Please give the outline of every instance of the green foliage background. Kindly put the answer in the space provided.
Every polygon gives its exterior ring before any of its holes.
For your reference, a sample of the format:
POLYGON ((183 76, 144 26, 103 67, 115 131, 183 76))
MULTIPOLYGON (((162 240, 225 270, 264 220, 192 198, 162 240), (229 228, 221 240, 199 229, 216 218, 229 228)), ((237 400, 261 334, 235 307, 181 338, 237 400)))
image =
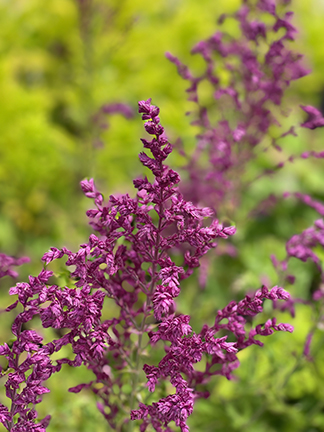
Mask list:
MULTIPOLYGON (((85 211, 92 204, 84 199, 79 187, 79 180, 91 175, 104 193, 132 191, 132 179, 143 171, 136 157, 141 148, 142 123, 137 113, 131 121, 118 115, 109 117, 109 129, 99 130, 92 118, 104 103, 127 102, 136 111, 137 100, 151 98, 161 109, 162 122, 173 143, 180 135, 187 149, 192 148, 196 131, 183 114, 191 108, 185 97, 186 83, 178 76, 174 66, 165 59, 164 52, 170 51, 198 71, 202 65, 198 59, 190 56, 191 47, 214 32, 218 14, 235 11, 240 3, 236 0, 158 0, 151 2, 135 0, 59 0, 45 3, 41 0, 0 0, 0 189, 0 251, 12 255, 31 257, 31 263, 21 268, 21 279, 41 269, 40 257, 52 246, 66 246, 75 250, 89 235, 85 211), (100 149, 93 144, 100 139, 105 144, 100 149)), ((241 356, 242 364, 237 373, 238 381, 229 383, 221 376, 210 385, 211 397, 208 401, 199 401, 191 420, 192 431, 294 431, 313 432, 324 430, 324 382, 323 328, 316 331, 313 345, 315 362, 309 363, 300 356, 306 336, 320 310, 313 314, 304 306, 297 307, 297 319, 279 316, 282 321, 294 323, 296 330, 294 334, 277 334, 268 339, 264 348, 253 347, 241 356)), ((284 258, 284 243, 291 235, 308 227, 316 217, 315 213, 293 202, 283 203, 269 218, 251 222, 246 216, 257 198, 266 197, 271 191, 300 190, 324 199, 322 162, 308 160, 294 163, 274 179, 262 181, 245 196, 242 206, 235 214, 238 227, 237 244, 240 248, 239 260, 218 257, 209 275, 206 291, 197 293, 196 281, 186 284, 186 294, 179 299, 182 312, 195 311, 197 324, 223 306, 232 296, 259 287, 261 278, 268 274, 271 283, 277 283, 269 258, 272 252, 284 258)), ((305 54, 305 63, 313 70, 312 74, 293 85, 289 95, 294 120, 300 121, 299 103, 321 105, 324 98, 324 38, 322 28, 324 13, 324 0, 294 0, 295 22, 301 33, 294 49, 305 54)), ((40 406, 40 415, 51 414, 53 419, 47 431, 106 431, 107 427, 89 394, 67 394, 67 388, 89 378, 87 370, 67 370, 50 380, 51 393, 40 406)), ((287 155, 309 149, 322 149, 323 133, 302 131, 296 140, 287 139, 285 150, 287 155)), ((316 273, 312 266, 295 264, 299 277, 294 293, 307 299, 316 273)), ((2 340, 10 337, 7 323, 0 319, 2 340)), ((1 290, 2 303, 10 302, 5 292, 11 281, 4 281, 1 290)), ((176 169, 183 163, 182 157, 175 154, 170 159, 176 169)), ((259 159, 251 170, 266 166, 268 162, 259 159)))

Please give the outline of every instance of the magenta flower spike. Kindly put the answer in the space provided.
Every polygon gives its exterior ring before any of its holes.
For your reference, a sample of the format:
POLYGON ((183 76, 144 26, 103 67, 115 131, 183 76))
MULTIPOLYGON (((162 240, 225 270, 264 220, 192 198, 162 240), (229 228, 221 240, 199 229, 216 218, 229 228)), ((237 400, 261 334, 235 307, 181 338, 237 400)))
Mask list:
MULTIPOLYGON (((186 156, 188 161, 185 168, 189 174, 189 180, 180 186, 185 196, 196 204, 204 203, 217 210, 218 214, 231 214, 232 209, 240 207, 241 195, 249 185, 249 181, 242 180, 249 168, 249 163, 255 160, 260 153, 266 152, 269 145, 281 153, 280 139, 289 134, 297 135, 293 127, 277 136, 273 136, 273 129, 280 127, 280 117, 276 114, 287 116, 284 101, 285 92, 293 81, 302 78, 310 72, 301 65, 302 56, 290 49, 290 42, 295 40, 297 31, 291 23, 293 12, 280 13, 280 5, 288 5, 289 1, 260 0, 256 1, 244 0, 239 10, 232 15, 222 15, 218 21, 220 29, 209 38, 199 42, 192 48, 192 54, 201 56, 205 64, 204 72, 197 76, 173 54, 166 53, 166 57, 176 66, 180 76, 190 84, 187 89, 188 101, 192 101, 192 124, 200 128, 194 153, 186 156), (236 37, 222 29, 224 23, 229 17, 236 22, 240 34, 236 37), (213 90, 213 96, 206 102, 200 97, 199 87, 205 83, 213 90)), ((311 128, 322 126, 323 116, 314 107, 301 107, 310 117, 301 126, 311 128)), ((263 172, 259 176, 272 174, 283 167, 287 161, 283 161, 263 172)), ((291 156, 290 163, 298 156, 291 156)))
POLYGON ((189 430, 187 420, 193 411, 195 401, 201 397, 208 397, 208 392, 200 389, 215 375, 222 375, 229 379, 239 364, 237 353, 253 344, 262 345, 258 337, 271 335, 275 331, 293 331, 289 324, 277 324, 275 318, 247 331, 245 327, 247 316, 252 317, 262 312, 264 299, 288 301, 290 295, 279 286, 269 290, 265 287, 237 303, 233 301, 217 313, 213 326, 204 325, 199 333, 194 332, 190 324, 190 316, 177 311, 177 299, 181 294, 181 281, 191 275, 204 255, 222 241, 235 234, 235 226, 224 226, 213 216, 214 212, 208 207, 201 208, 184 199, 178 188, 179 174, 164 164, 172 148, 160 123, 159 110, 150 100, 138 102, 145 130, 152 138, 142 140, 144 151, 139 154, 140 161, 150 172, 150 176, 133 180, 137 195, 133 198, 129 195, 110 196, 107 204, 92 179, 82 181, 81 186, 85 195, 94 200, 95 207, 87 212, 91 225, 95 231, 75 254, 66 248, 59 249, 52 247, 42 258, 45 267, 37 277, 30 277, 28 283, 19 283, 9 291, 19 299, 6 309, 15 309, 19 303, 23 310, 16 317, 12 327, 15 340, 12 346, 4 344, 0 347, 0 354, 7 358, 10 369, 6 385, 7 396, 11 401, 11 409, 1 405, 0 420, 8 431, 46 431, 50 416, 39 422, 34 407, 48 390, 43 384, 52 374, 60 371, 63 364, 78 367, 83 365, 93 372, 94 380, 71 387, 70 392, 78 393, 83 389, 91 389, 99 400, 97 407, 113 430, 118 429, 122 421, 131 432, 135 420, 141 420, 140 431, 145 431, 150 424, 157 431, 170 431, 172 422, 184 432, 189 430), (73 266, 70 276, 75 286, 57 286, 54 273, 46 268, 51 262, 67 256, 66 266, 73 266), (43 345, 43 337, 28 327, 34 316, 39 316, 43 327, 55 329, 61 337, 43 345), (52 355, 65 346, 70 346, 73 355, 52 360, 52 355), (197 372, 193 366, 205 357, 206 361, 205 371, 197 372), (166 393, 162 383, 170 383, 174 390, 171 394, 166 393), (227 336, 218 336, 218 332, 226 330, 232 336, 232 341, 227 341, 227 336), (18 359, 21 353, 26 353, 26 360, 19 365, 18 359))

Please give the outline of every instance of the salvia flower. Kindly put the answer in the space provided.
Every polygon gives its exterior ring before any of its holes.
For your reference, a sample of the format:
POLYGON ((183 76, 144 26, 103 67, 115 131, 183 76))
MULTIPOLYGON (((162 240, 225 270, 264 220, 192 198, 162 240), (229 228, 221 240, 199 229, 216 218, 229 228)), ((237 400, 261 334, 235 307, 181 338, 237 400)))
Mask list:
POLYGON ((37 423, 33 406, 41 401, 41 395, 49 390, 41 384, 66 363, 73 367, 84 365, 93 372, 94 378, 91 382, 78 384, 69 391, 77 393, 83 389, 91 389, 100 400, 97 406, 112 429, 118 429, 126 420, 130 431, 134 420, 141 420, 140 431, 145 431, 150 424, 157 431, 171 431, 169 424, 173 422, 184 432, 188 431, 187 418, 192 414, 195 400, 209 395, 196 386, 204 386, 213 375, 222 375, 230 379, 233 371, 239 364, 237 352, 253 344, 263 345, 256 337, 269 335, 275 331, 292 331, 292 326, 285 324, 277 324, 275 319, 246 331, 246 316, 254 316, 262 312, 264 299, 288 300, 290 295, 279 286, 269 290, 265 287, 238 303, 232 302, 217 314, 213 327, 204 325, 200 333, 195 333, 190 325, 190 316, 177 312, 177 299, 181 294, 181 281, 190 276, 204 255, 222 241, 235 234, 235 227, 222 225, 217 219, 212 219, 208 226, 206 219, 213 217, 213 211, 208 208, 200 208, 185 200, 179 190, 180 175, 164 163, 172 149, 160 123, 159 109, 148 100, 139 102, 139 111, 150 139, 142 139, 143 146, 151 153, 141 152, 138 158, 150 172, 151 181, 146 177, 133 180, 137 193, 134 198, 128 195, 110 196, 107 204, 92 179, 81 181, 81 187, 86 196, 94 200, 95 207, 86 213, 95 232, 75 253, 65 248, 52 248, 42 257, 45 267, 37 277, 30 277, 28 283, 19 283, 9 291, 19 299, 7 309, 14 309, 19 303, 23 309, 17 316, 12 327, 16 339, 11 348, 5 344, 1 346, 1 354, 6 357, 13 372, 8 373, 7 394, 13 406, 10 412, 3 405, 0 419, 9 431, 22 430, 41 431, 46 429, 48 418, 37 423), (67 256, 66 266, 73 266, 70 276, 75 286, 57 286, 54 273, 46 268, 51 262, 67 256), (46 344, 29 326, 34 316, 39 316, 44 329, 64 330, 62 337, 46 344), (51 355, 65 346, 71 346, 72 357, 52 360, 51 355), (197 372, 193 366, 203 358, 207 359, 205 371, 197 372), (161 385, 161 381, 169 381, 176 391, 168 395, 161 385), (227 336, 218 337, 217 333, 225 330, 232 334, 235 341, 227 342, 227 336), (22 351, 27 353, 27 359, 19 366, 18 359, 22 351), (140 373, 142 368, 147 378, 147 385, 141 382, 140 373), (146 358, 158 361, 150 366, 144 362, 146 358), (130 381, 131 385, 129 392, 124 391, 130 381), (143 393, 146 403, 140 401, 143 393), (18 414, 18 420, 13 420, 14 414, 18 414))

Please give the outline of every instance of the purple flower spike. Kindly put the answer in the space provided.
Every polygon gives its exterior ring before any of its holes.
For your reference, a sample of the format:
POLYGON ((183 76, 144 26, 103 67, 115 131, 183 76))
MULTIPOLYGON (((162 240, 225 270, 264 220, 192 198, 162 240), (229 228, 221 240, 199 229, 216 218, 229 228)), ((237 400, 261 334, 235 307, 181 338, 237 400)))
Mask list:
POLYGON ((144 151, 139 154, 140 161, 151 173, 152 183, 146 178, 134 180, 136 195, 134 199, 128 195, 110 196, 108 203, 104 203, 103 196, 97 189, 92 179, 80 182, 85 195, 93 200, 95 208, 86 212, 96 233, 74 253, 66 248, 58 249, 53 247, 42 257, 45 267, 37 277, 30 276, 28 282, 17 283, 9 292, 19 298, 7 310, 13 310, 19 305, 23 311, 17 314, 12 327, 12 332, 16 339, 11 348, 6 344, 0 346, 0 355, 6 357, 12 370, 6 383, 7 393, 13 408, 0 407, 0 420, 11 432, 16 430, 45 431, 49 419, 36 423, 37 412, 31 406, 37 404, 48 390, 42 383, 66 363, 74 367, 85 365, 94 373, 94 380, 74 386, 70 391, 76 393, 85 388, 91 389, 100 399, 98 407, 113 430, 123 412, 132 410, 132 419, 143 418, 142 431, 149 423, 156 429, 173 421, 183 431, 188 431, 186 420, 193 410, 195 391, 180 374, 192 370, 192 363, 200 361, 205 351, 222 356, 223 350, 234 355, 236 348, 224 340, 210 338, 204 350, 200 348, 202 337, 192 334, 189 315, 176 315, 176 299, 181 293, 181 280, 190 276, 206 253, 217 246, 216 239, 222 241, 235 234, 235 226, 224 226, 215 219, 208 224, 206 220, 215 214, 208 206, 201 208, 184 199, 178 188, 180 175, 164 163, 173 150, 160 123, 159 109, 148 100, 139 102, 139 110, 145 123, 144 127, 151 139, 142 138, 144 151), (167 395, 147 409, 143 405, 136 411, 138 369, 143 365, 139 360, 143 354, 142 338, 145 333, 150 337, 149 350, 160 340, 172 343, 168 358, 162 358, 159 367, 143 366, 148 378, 148 389, 155 396, 160 379, 169 379, 177 392, 173 395, 167 395), (54 275, 46 266, 63 257, 67 258, 66 265, 72 267, 69 286, 59 287, 51 283, 54 275), (32 330, 21 330, 37 315, 44 328, 52 328, 59 334, 65 330, 58 340, 43 344, 43 338, 32 330), (121 398, 117 402, 112 392, 128 383, 128 369, 137 370, 132 379, 133 396, 129 399, 121 398), (72 356, 52 361, 51 356, 67 345, 71 347, 72 356), (114 303, 115 317, 110 319, 103 319, 103 308, 107 302, 114 303), (183 257, 176 265, 171 257, 176 249, 183 257), (153 332, 152 319, 159 322, 159 329, 153 332), (26 360, 19 364, 21 353, 27 354, 26 360), (21 383, 27 384, 23 390, 19 391, 21 383), (139 338, 134 344, 131 335, 139 338))
MULTIPOLYGON (((242 179, 249 170, 249 163, 260 153, 266 151, 264 144, 269 139, 276 150, 282 151, 278 141, 286 135, 295 133, 292 127, 273 138, 271 128, 280 126, 280 119, 275 117, 277 106, 283 107, 284 95, 291 82, 304 76, 309 72, 301 65, 302 56, 290 50, 289 42, 295 40, 296 30, 291 23, 292 12, 281 14, 279 6, 289 4, 284 0, 243 0, 240 10, 231 15, 223 15, 219 21, 220 27, 229 18, 233 18, 237 23, 241 34, 236 38, 224 31, 218 31, 206 40, 198 42, 192 50, 192 54, 201 56, 205 64, 205 70, 196 77, 179 59, 168 53, 167 58, 175 64, 181 77, 189 82, 188 97, 195 105, 191 113, 193 117, 192 124, 200 128, 197 138, 197 145, 193 155, 186 155, 188 162, 184 168, 189 175, 189 180, 181 185, 184 196, 195 204, 205 204, 223 214, 226 209, 239 207, 242 194, 247 184, 236 179, 242 179), (211 97, 207 104, 200 99, 200 88, 205 82, 213 89, 214 101, 211 97), (217 71, 222 68, 228 76, 227 85, 222 85, 223 80, 217 71), (264 14, 270 15, 269 20, 265 19, 264 14), (278 35, 284 29, 284 35, 278 35), (260 49, 260 42, 265 49, 260 49), (215 111, 218 115, 215 120, 215 111)), ((305 122, 304 127, 317 127, 324 124, 317 114, 311 121, 305 122)), ((280 162, 272 169, 262 172, 260 176, 269 175, 284 166, 285 162, 280 162)))

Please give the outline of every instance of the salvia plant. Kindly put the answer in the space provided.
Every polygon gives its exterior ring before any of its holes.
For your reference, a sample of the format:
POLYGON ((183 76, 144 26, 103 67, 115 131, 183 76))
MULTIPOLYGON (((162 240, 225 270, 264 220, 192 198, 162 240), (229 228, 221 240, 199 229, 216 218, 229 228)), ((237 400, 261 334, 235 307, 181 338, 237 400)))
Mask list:
MULTIPOLYGON (((140 162, 148 169, 148 177, 134 179, 135 195, 110 195, 108 202, 97 189, 93 179, 81 181, 81 186, 85 195, 94 200, 94 208, 86 211, 94 232, 77 252, 53 247, 42 257, 44 267, 37 277, 30 276, 28 282, 18 282, 9 292, 18 299, 6 308, 7 312, 17 310, 12 327, 13 342, 0 345, 0 355, 6 359, 7 365, 1 372, 5 385, 8 403, 0 405, 0 421, 8 431, 45 431, 50 421, 50 415, 39 421, 36 407, 42 400, 42 395, 49 392, 45 382, 65 365, 72 367, 86 366, 93 374, 93 379, 69 389, 75 394, 85 389, 94 392, 98 408, 112 430, 125 431, 140 430, 173 431, 175 426, 183 432, 188 431, 187 419, 193 413, 195 402, 200 398, 209 398, 208 383, 218 374, 230 380, 239 364, 238 353, 252 345, 261 345, 260 336, 268 336, 277 331, 293 331, 291 324, 277 323, 276 318, 270 318, 263 324, 254 325, 252 318, 263 312, 264 301, 269 300, 277 307, 294 312, 295 301, 282 286, 262 287, 238 301, 234 300, 215 314, 212 325, 204 324, 194 330, 190 324, 192 316, 181 312, 176 299, 186 295, 183 281, 190 277, 195 280, 194 270, 199 267, 204 256, 220 242, 227 243, 237 230, 232 224, 219 222, 215 217, 239 205, 243 186, 238 180, 249 162, 255 158, 255 149, 267 140, 280 152, 278 140, 288 134, 296 134, 293 128, 276 137, 270 136, 271 126, 278 123, 274 113, 291 81, 304 76, 306 72, 300 63, 301 56, 287 49, 285 43, 294 39, 295 29, 290 23, 291 11, 280 17, 273 0, 260 0, 254 3, 244 1, 241 9, 233 16, 239 23, 242 35, 237 40, 220 32, 195 47, 193 52, 201 54, 206 63, 206 71, 197 78, 175 57, 168 54, 184 78, 190 81, 189 96, 198 108, 195 124, 201 127, 195 152, 188 159, 189 180, 181 188, 180 175, 164 163, 173 149, 160 122, 159 109, 148 100, 139 102, 138 107, 150 139, 141 139, 144 149, 139 155, 140 162), (215 99, 224 101, 208 109, 199 102, 198 85, 205 79, 213 86, 215 99), (64 284, 51 267, 53 261, 66 259, 66 267, 72 267, 64 284), (223 59, 227 71, 226 86, 216 74, 215 55, 223 59), (44 329, 52 328, 58 338, 46 341, 43 333, 33 330, 37 318, 44 329), (260 12, 273 18, 266 24, 256 18, 260 12), (268 35, 284 29, 284 34, 278 40, 268 35), (203 165, 200 156, 207 151, 207 166, 203 165), (227 118, 230 106, 235 113, 234 117, 227 118)), ((324 242, 322 220, 317 220, 313 227, 291 238, 286 244, 287 256, 283 262, 272 256, 273 263, 283 281, 288 280, 293 284, 293 276, 287 273, 288 261, 293 257, 305 261, 310 258, 322 273, 320 261, 313 249, 324 242)), ((309 117, 302 126, 312 129, 324 125, 321 113, 311 106, 302 106, 309 117)), ((1 254, 1 276, 15 276, 10 267, 23 263, 1 254)), ((297 197, 324 215, 323 205, 300 193, 297 197)), ((304 348, 305 356, 310 356, 311 332, 304 348)), ((309 152, 301 157, 323 157, 322 153, 309 152)), ((315 301, 324 296, 320 288, 314 295, 315 301)), ((121 104, 104 110, 125 110, 121 104)), ((284 6, 290 2, 281 0, 278 6, 284 6)), ((220 24, 227 18, 222 15, 220 24)))
POLYGON ((154 138, 142 140, 144 147, 151 151, 153 158, 142 152, 138 157, 151 172, 154 180, 150 182, 147 178, 133 180, 138 193, 134 199, 127 195, 111 196, 105 206, 102 194, 97 190, 92 179, 80 182, 85 195, 94 199, 96 208, 86 212, 97 235, 92 234, 87 242, 75 254, 66 249, 53 248, 43 256, 45 267, 37 277, 30 277, 28 283, 19 283, 9 291, 11 295, 18 295, 18 300, 8 307, 8 312, 20 305, 23 309, 14 320, 12 331, 16 338, 11 347, 6 343, 1 346, 1 353, 8 361, 6 388, 7 397, 11 400, 10 409, 2 405, 1 421, 9 431, 45 430, 50 418, 36 422, 37 414, 34 407, 48 390, 43 383, 65 363, 75 367, 85 364, 94 374, 94 381, 73 387, 70 391, 77 392, 88 386, 99 398, 98 407, 111 427, 116 430, 120 416, 132 430, 132 421, 141 419, 140 431, 145 431, 150 423, 155 430, 173 430, 168 426, 171 421, 187 432, 186 418, 192 413, 195 399, 207 396, 203 385, 214 375, 223 375, 230 380, 232 371, 239 365, 237 352, 253 344, 262 344, 255 336, 272 334, 274 330, 292 331, 290 324, 277 324, 275 318, 247 331, 245 318, 263 312, 263 299, 288 300, 289 294, 277 285, 270 290, 264 286, 252 296, 247 296, 238 303, 234 301, 218 312, 212 326, 204 325, 199 333, 193 332, 190 323, 190 316, 177 313, 175 300, 180 294, 180 281, 190 276, 208 250, 217 246, 216 238, 225 239, 235 233, 235 227, 222 225, 214 218, 208 226, 203 221, 214 214, 209 208, 198 208, 183 198, 177 187, 181 177, 164 163, 172 148, 166 138, 158 115, 160 110, 148 101, 139 102, 139 111, 145 121, 145 129, 154 138), (77 280, 74 287, 60 287, 49 282, 54 273, 46 268, 49 262, 68 256, 66 264, 75 268, 70 277, 77 280), (43 345, 43 337, 28 328, 28 323, 36 316, 40 316, 43 328, 64 329, 64 336, 43 345), (63 358, 53 361, 51 355, 70 345, 73 354, 72 358, 63 358), (115 303, 115 317, 103 320, 104 306, 111 301, 115 303), (182 265, 176 265, 171 256, 175 249, 182 252, 182 265), (150 352, 163 352, 156 364, 143 364, 145 359, 158 357, 150 352), (206 358, 204 371, 196 372, 194 365, 206 358), (126 396, 123 392, 124 386, 130 379, 132 383, 131 393, 126 396), (145 386, 140 378, 141 368, 145 373, 147 382, 145 386), (176 389, 168 394, 166 382, 176 389), (23 353, 28 354, 23 361, 18 361, 23 353), (232 342, 227 342, 228 334, 232 335, 232 342))

